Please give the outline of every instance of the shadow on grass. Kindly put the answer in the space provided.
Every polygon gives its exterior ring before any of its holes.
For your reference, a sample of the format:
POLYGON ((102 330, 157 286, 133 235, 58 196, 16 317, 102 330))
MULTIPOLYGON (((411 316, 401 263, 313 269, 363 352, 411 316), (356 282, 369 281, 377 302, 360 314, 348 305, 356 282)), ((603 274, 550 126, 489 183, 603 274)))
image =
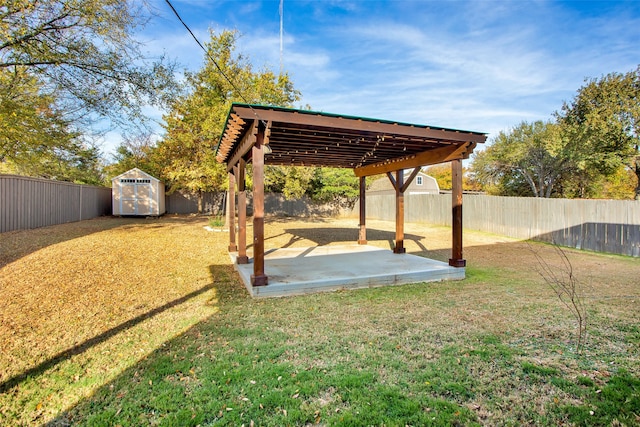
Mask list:
MULTIPOLYGON (((403 424, 422 425, 472 425, 476 418, 473 412, 460 403, 440 396, 406 390, 402 384, 386 384, 375 366, 366 366, 356 369, 349 359, 359 360, 363 356, 348 345, 350 329, 340 331, 331 336, 337 344, 335 367, 321 366, 327 354, 315 354, 319 347, 307 348, 320 361, 318 366, 301 367, 297 352, 307 352, 305 338, 293 335, 289 329, 297 320, 317 326, 325 321, 307 315, 305 300, 276 299, 267 301, 247 299, 243 288, 235 281, 227 281, 219 287, 221 315, 209 317, 164 344, 139 362, 125 370, 112 381, 102 384, 91 397, 84 399, 46 424, 50 427, 80 424, 93 425, 173 425, 177 426, 218 425, 337 425, 397 425, 401 419, 403 424)), ((345 298, 361 301, 366 295, 353 293, 345 298)), ((398 351, 394 344, 384 348, 389 353, 398 351)), ((424 385, 419 382, 411 386, 423 389, 424 385)), ((219 266, 210 266, 212 274, 219 266)))
MULTIPOLYGON (((424 375, 425 367, 432 368, 431 375, 445 380, 437 370, 449 366, 455 368, 454 373, 464 372, 468 349, 462 347, 446 360, 439 356, 437 349, 425 360, 421 346, 427 345, 429 324, 423 321, 419 332, 414 335, 383 336, 378 343, 360 326, 370 324, 372 332, 384 330, 377 322, 383 323, 409 307, 429 304, 429 287, 392 288, 267 301, 250 300, 229 265, 209 265, 213 283, 195 292, 216 288, 219 298, 220 314, 199 322, 118 374, 113 381, 100 384, 91 396, 78 402, 46 425, 53 426, 77 424, 96 425, 196 425, 200 424, 247 425, 253 419, 259 425, 302 425, 320 423, 327 425, 391 425, 402 424, 425 425, 478 425, 476 414, 468 410, 476 404, 467 392, 473 392, 473 383, 461 389, 455 377, 450 384, 443 384, 438 394, 433 393, 434 378, 424 375)), ((326 233, 319 230, 292 228, 288 233, 318 243, 336 241, 328 233, 337 233, 346 241, 352 241, 345 228, 336 228, 326 233)), ((481 252, 496 251, 506 254, 504 262, 512 264, 517 251, 511 243, 473 249, 481 252)), ((413 317, 386 326, 390 332, 395 325, 403 332, 416 322, 413 317)), ((370 240, 385 240, 395 237, 394 233, 370 230, 370 240)), ((447 317, 452 307, 438 304, 429 307, 447 317)), ((492 284, 497 273, 487 266, 485 283, 492 284)), ((453 342, 458 342, 458 335, 450 331, 442 335, 453 342)), ((502 397, 500 389, 494 389, 498 402, 502 397)), ((431 255, 435 253, 424 248, 423 254, 431 255)), ((551 425, 559 419, 544 419, 551 425)))
POLYGON ((114 336, 131 328, 163 312, 179 305, 215 287, 212 283, 197 290, 126 321, 78 345, 72 347, 57 354, 43 362, 16 375, 8 379, 0 384, 0 393, 5 393, 10 389, 19 385, 28 378, 40 375, 62 362, 87 351, 93 347, 106 341, 114 336))
POLYGON ((39 228, 28 230, 17 230, 0 234, 0 268, 23 257, 46 247, 92 234, 115 228, 123 225, 110 217, 102 217, 94 219, 39 228))
POLYGON ((118 228, 135 228, 143 226, 147 228, 162 228, 177 223, 183 223, 198 220, 198 217, 178 216, 171 215, 158 218, 130 217, 101 217, 87 220, 44 227, 28 230, 17 230, 0 234, 0 268, 21 258, 44 248, 71 240, 97 233, 118 228), (149 222, 157 222, 150 226, 149 222))
MULTIPOLYGON (((454 331, 434 333, 427 324, 411 330, 412 318, 399 325, 387 317, 433 293, 424 287, 390 288, 265 301, 248 299, 237 281, 229 280, 219 283, 221 315, 207 318, 175 337, 109 382, 101 385, 94 393, 54 419, 46 426, 91 425, 165 425, 186 426, 209 425, 258 425, 486 425, 499 423, 550 425, 566 423, 609 425, 617 420, 633 425, 640 382, 636 374, 618 372, 594 382, 585 377, 574 378, 537 362, 538 356, 530 358, 519 348, 503 342, 500 331, 460 336, 454 331), (540 414, 535 403, 522 402, 522 407, 500 413, 511 391, 518 398, 533 400, 547 396, 550 403, 555 393, 565 392, 572 400, 588 403, 568 406, 551 405, 547 414, 540 414), (358 326, 338 324, 355 316, 359 317, 358 326), (322 311, 334 308, 346 312, 323 315, 322 311), (443 345, 429 347, 430 340, 442 340, 443 345), (496 380, 496 389, 485 389, 496 380), (395 337, 397 326, 403 332, 395 337)), ((436 304, 428 309, 445 313, 450 309, 436 304)), ((218 277, 220 266, 210 266, 212 276, 218 277)))
MULTIPOLYGON (((284 233, 291 235, 290 241, 281 246, 284 248, 289 247, 298 241, 304 240, 308 240, 319 246, 327 245, 338 242, 353 243, 357 242, 358 238, 358 230, 353 228, 339 227, 324 227, 322 228, 293 228, 285 229, 284 233)), ((392 250, 395 246, 395 232, 375 229, 367 229, 367 241, 387 241, 392 250)), ((414 242, 423 251, 427 251, 427 248, 423 245, 421 241, 425 236, 404 233, 404 238, 405 242, 410 241, 414 242)))

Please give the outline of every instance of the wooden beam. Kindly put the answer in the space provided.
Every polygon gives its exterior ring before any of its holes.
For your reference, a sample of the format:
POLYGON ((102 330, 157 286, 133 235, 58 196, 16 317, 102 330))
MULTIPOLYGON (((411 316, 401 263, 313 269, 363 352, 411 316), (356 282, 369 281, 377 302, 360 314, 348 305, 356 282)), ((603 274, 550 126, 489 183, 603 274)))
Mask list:
MULTIPOLYGON (((386 174, 392 185, 394 189, 394 190, 398 191, 399 189, 398 185, 396 180, 391 172, 386 172, 386 174)), ((362 178, 361 176, 360 178, 362 178)))
POLYGON ((236 171, 236 183, 239 191, 246 191, 246 166, 247 162, 241 158, 238 163, 236 168, 235 166, 233 171, 236 171))
POLYGON ((236 149, 230 157, 230 158, 227 162, 227 171, 228 171, 249 153, 256 142, 256 137, 258 130, 258 121, 254 120, 252 124, 247 131, 238 144, 236 149))
POLYGON ((367 244, 366 231, 366 177, 359 177, 359 231, 358 244, 362 245, 367 244))
POLYGON ((247 255, 247 245, 246 243, 247 239, 246 235, 247 227, 246 209, 247 205, 246 200, 246 181, 245 177, 246 169, 246 162, 241 158, 237 166, 233 168, 236 172, 236 179, 238 183, 238 255, 236 259, 237 264, 249 264, 249 259, 247 255))
POLYGON ((401 189, 401 192, 404 193, 409 186, 413 181, 420 171, 422 169, 418 167, 414 168, 414 169, 409 177, 404 183, 401 189))
POLYGON ((246 233, 247 229, 247 221, 246 208, 247 204, 246 191, 240 191, 238 194, 238 255, 235 261, 239 264, 249 264, 249 259, 247 255, 247 243, 246 245, 247 235, 246 233))
POLYGON ((228 173, 229 185, 228 197, 227 204, 228 202, 227 216, 227 223, 229 227, 229 241, 230 239, 228 250, 229 252, 233 252, 237 251, 236 239, 235 232, 235 214, 236 216, 235 207, 235 178, 233 173, 228 173))
POLYGON ((462 204, 462 160, 455 160, 451 162, 452 178, 452 258, 449 259, 449 265, 456 267, 466 267, 466 262, 463 258, 463 227, 462 204))
MULTIPOLYGON (((401 192, 399 193, 404 193, 411 183, 415 178, 421 169, 419 168, 414 168, 409 178, 400 185, 398 183, 391 172, 385 172, 395 190, 401 192)), ((395 171, 396 173, 399 171, 395 171)), ((359 177, 362 179, 363 177, 359 177)))
POLYGON ((438 140, 442 139, 460 142, 472 141, 480 144, 486 140, 486 135, 482 133, 430 127, 426 126, 362 119, 363 118, 319 114, 314 112, 292 111, 286 111, 271 109, 265 109, 245 106, 235 105, 232 111, 245 120, 254 119, 257 115, 261 120, 281 123, 303 125, 313 127, 335 128, 341 130, 376 133, 381 137, 387 135, 395 135, 412 136, 422 138, 432 138, 438 140))
POLYGON ((389 160, 374 164, 355 168, 354 172, 358 177, 367 176, 396 171, 403 169, 416 168, 429 165, 442 163, 454 160, 468 158, 473 151, 476 144, 471 142, 467 142, 459 145, 450 145, 434 149, 408 156, 389 160))
POLYGON ((396 186, 396 227, 395 246, 393 252, 397 254, 402 254, 406 252, 404 245, 404 193, 400 190, 403 186, 404 176, 404 171, 399 169, 396 173, 396 180, 395 178, 396 186))
POLYGON ((225 126, 224 133, 219 143, 216 159, 222 163, 233 147, 234 142, 240 134, 245 123, 246 122, 236 114, 231 113, 225 126))
POLYGON ((253 182, 253 231, 254 237, 253 241, 254 259, 254 273, 251 277, 252 286, 264 286, 268 284, 268 278, 265 273, 264 268, 264 147, 269 140, 265 136, 265 130, 263 126, 258 126, 258 130, 255 143, 252 148, 253 182))

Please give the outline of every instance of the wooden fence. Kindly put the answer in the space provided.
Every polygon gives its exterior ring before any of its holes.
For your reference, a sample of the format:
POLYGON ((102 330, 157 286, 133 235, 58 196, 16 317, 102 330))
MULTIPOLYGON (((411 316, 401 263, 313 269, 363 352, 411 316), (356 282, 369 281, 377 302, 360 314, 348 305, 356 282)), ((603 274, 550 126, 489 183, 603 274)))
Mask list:
POLYGON ((218 215, 224 212, 225 200, 225 192, 205 192, 201 194, 177 191, 168 196, 167 194, 165 201, 166 213, 171 214, 184 214, 199 213, 199 203, 203 214, 218 215))
POLYGON ((99 216, 111 214, 111 188, 91 186, 10 175, 0 175, 0 232, 4 232, 22 229, 29 229, 94 218, 99 216))
MULTIPOLYGON (((272 216, 301 217, 321 216, 325 217, 347 215, 351 210, 344 210, 338 206, 316 202, 305 196, 298 199, 288 200, 281 194, 266 193, 265 198, 265 213, 272 216)), ((201 197, 202 213, 215 216, 223 214, 227 201, 225 192, 206 192, 201 195, 177 191, 167 196, 165 205, 168 214, 183 214, 198 213, 198 198, 201 197)), ((252 193, 247 191, 247 214, 252 215, 252 193)))
MULTIPOLYGON (((550 199, 469 195, 465 195, 463 202, 463 224, 466 229, 483 231, 516 238, 539 240, 575 248, 640 257, 640 201, 550 199)), ((410 222, 423 222, 444 225, 451 225, 451 195, 423 195, 405 195, 405 221, 410 222)), ((391 195, 370 195, 366 200, 367 217, 372 219, 395 220, 395 197, 391 195)), ((357 203, 353 214, 359 212, 357 203)))
MULTIPOLYGON (((570 247, 640 257, 640 201, 550 199, 465 195, 463 205, 463 223, 465 228, 517 238, 551 242, 570 247)), ((0 175, 0 232, 22 229, 28 229, 87 219, 111 214, 111 189, 9 175, 0 175)), ((444 225, 451 225, 451 195, 414 194, 405 196, 405 221, 410 222, 421 222, 444 225)), ((346 215, 337 209, 325 206, 316 206, 308 200, 285 201, 280 195, 269 195, 266 200, 268 215, 311 216, 346 215)), ((368 195, 367 200, 367 217, 372 219, 395 220, 395 195, 368 195)), ((167 211, 171 213, 197 212, 197 200, 195 196, 176 195, 167 198, 167 211)), ((223 194, 206 194, 203 200, 204 209, 211 214, 219 213, 224 205, 223 194)), ((358 207, 357 203, 350 215, 357 217, 358 207)))

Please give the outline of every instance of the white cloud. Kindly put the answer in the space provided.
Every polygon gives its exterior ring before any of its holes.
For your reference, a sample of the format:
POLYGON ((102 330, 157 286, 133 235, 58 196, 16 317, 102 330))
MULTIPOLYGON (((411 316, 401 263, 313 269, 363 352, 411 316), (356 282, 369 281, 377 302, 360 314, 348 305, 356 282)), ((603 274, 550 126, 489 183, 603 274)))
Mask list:
POLYGON ((597 76, 603 73, 594 70, 613 70, 639 58, 640 48, 632 42, 639 39, 637 18, 601 17, 582 20, 557 8, 554 3, 534 3, 478 2, 462 4, 469 7, 458 17, 430 16, 425 12, 417 19, 403 19, 391 14, 351 20, 324 30, 328 35, 322 42, 330 59, 322 64, 323 72, 330 72, 331 79, 325 81, 309 79, 295 80, 297 85, 302 85, 305 101, 320 110, 421 122, 493 132, 511 127, 523 120, 546 120, 579 88, 585 75, 597 76), (625 27, 624 32, 615 32, 611 27, 625 27), (588 31, 595 24, 600 30, 588 31))
MULTIPOLYGON (((640 2, 609 2, 605 3, 537 1, 446 2, 400 1, 285 1, 284 67, 305 98, 300 102, 322 111, 373 117, 496 133, 526 120, 548 119, 582 85, 584 77, 598 77, 609 72, 633 70, 640 62, 640 2)), ((255 68, 268 67, 277 72, 280 65, 280 51, 278 2, 212 2, 197 0, 177 0, 176 7, 202 42, 209 39, 208 29, 238 29, 243 35, 238 42, 239 51, 248 55, 255 68)), ((149 30, 147 48, 153 52, 165 52, 195 70, 202 65, 203 53, 160 0, 154 0, 163 17, 149 30)))

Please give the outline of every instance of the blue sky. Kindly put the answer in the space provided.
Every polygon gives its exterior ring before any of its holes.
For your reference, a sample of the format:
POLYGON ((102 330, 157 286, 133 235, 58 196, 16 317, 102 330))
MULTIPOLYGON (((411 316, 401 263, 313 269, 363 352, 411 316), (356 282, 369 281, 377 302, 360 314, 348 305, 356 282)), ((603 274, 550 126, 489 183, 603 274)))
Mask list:
MULTIPOLYGON (((567 101, 571 99, 587 77, 598 77, 611 72, 633 71, 640 63, 640 1, 580 2, 534 1, 390 1, 284 0, 283 65, 303 97, 299 105, 308 104, 315 110, 486 132, 491 137, 524 121, 546 120, 567 101)), ((276 71, 280 69, 279 0, 266 1, 171 0, 173 5, 202 42, 208 40, 208 30, 236 29, 240 32, 239 51, 248 56, 256 69, 266 66, 276 71)), ((194 71, 203 65, 203 53, 181 25, 163 0, 152 0, 158 14, 141 35, 150 53, 164 52, 194 71)))

